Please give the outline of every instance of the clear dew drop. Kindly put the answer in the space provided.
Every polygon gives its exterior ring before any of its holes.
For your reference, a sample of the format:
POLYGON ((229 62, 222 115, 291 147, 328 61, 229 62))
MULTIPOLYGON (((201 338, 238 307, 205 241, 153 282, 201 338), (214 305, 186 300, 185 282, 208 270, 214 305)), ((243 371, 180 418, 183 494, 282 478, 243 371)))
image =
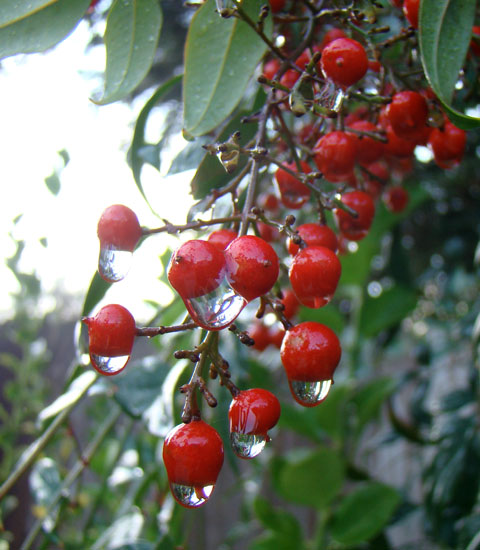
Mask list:
POLYGON ((113 375, 119 373, 125 366, 130 359, 129 355, 113 357, 99 356, 100 355, 91 354, 90 357, 91 362, 95 369, 101 373, 107 375, 113 375))
POLYGON ((315 99, 322 107, 326 108, 335 112, 339 112, 341 108, 345 95, 343 90, 339 88, 331 81, 327 80, 324 86, 316 96, 315 99))
POLYGON ((130 251, 119 250, 110 247, 106 248, 101 248, 99 257, 98 268, 100 274, 102 278, 109 282, 117 282, 123 279, 130 269, 132 263, 133 253, 130 251))
POLYGON ((170 483, 170 489, 175 499, 182 505, 189 508, 195 508, 204 504, 210 497, 214 489, 214 485, 199 487, 190 486, 172 483, 170 483))
POLYGON ((262 434, 246 434, 231 432, 230 435, 230 441, 233 450, 238 457, 246 459, 250 459, 259 455, 265 447, 267 440, 267 436, 262 434))
POLYGON ((221 285, 212 292, 199 297, 185 300, 186 305, 194 321, 204 328, 211 330, 219 330, 228 326, 236 319, 247 303, 245 299, 237 294, 226 283, 221 285))
POLYGON ((300 403, 306 406, 314 406, 322 402, 328 395, 332 382, 332 380, 311 381, 304 381, 290 380, 289 383, 291 391, 295 399, 300 403))

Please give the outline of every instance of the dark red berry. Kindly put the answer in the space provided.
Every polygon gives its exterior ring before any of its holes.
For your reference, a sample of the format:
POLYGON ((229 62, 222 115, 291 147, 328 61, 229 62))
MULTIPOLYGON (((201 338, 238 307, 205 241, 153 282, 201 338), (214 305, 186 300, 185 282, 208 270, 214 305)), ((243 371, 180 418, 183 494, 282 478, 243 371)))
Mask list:
POLYGON ((391 212, 398 213, 402 212, 406 207, 409 201, 409 197, 408 193, 406 189, 400 186, 393 186, 387 189, 383 197, 383 201, 387 207, 391 212))
POLYGON ((430 134, 428 143, 433 152, 436 163, 443 168, 450 168, 458 164, 461 160, 465 151, 466 141, 466 132, 452 124, 450 121, 446 121, 443 128, 444 129, 434 128, 430 134))
MULTIPOLYGON (((279 188, 282 202, 286 208, 295 209, 299 209, 309 200, 311 193, 310 189, 306 185, 286 171, 280 168, 275 172, 275 178, 279 188)), ((306 174, 311 172, 311 168, 306 162, 302 161, 301 163, 302 173, 306 174)), ((284 166, 294 172, 298 172, 297 168, 295 163, 291 163, 284 166)))
POLYGON ((420 0, 404 0, 403 5, 403 11, 405 16, 413 28, 418 28, 418 20, 419 12, 420 0))
POLYGON ((375 206, 372 197, 363 191, 351 191, 343 194, 341 199, 344 204, 356 212, 357 216, 356 218, 346 211, 339 208, 335 209, 335 214, 340 232, 349 240, 356 241, 363 239, 367 234, 370 228, 375 212, 375 206))
MULTIPOLYGON (((362 165, 370 164, 378 160, 383 154, 384 149, 382 142, 366 135, 360 135, 353 133, 350 134, 356 142, 356 160, 362 165)), ((378 133, 378 129, 375 124, 364 120, 359 120, 351 123, 349 128, 362 132, 367 132, 375 134, 378 133)))
POLYGON ((393 97, 392 101, 388 106, 386 113, 387 119, 396 135, 401 138, 409 140, 417 141, 422 138, 426 124, 428 113, 428 108, 424 96, 417 92, 408 90, 396 93, 393 97))

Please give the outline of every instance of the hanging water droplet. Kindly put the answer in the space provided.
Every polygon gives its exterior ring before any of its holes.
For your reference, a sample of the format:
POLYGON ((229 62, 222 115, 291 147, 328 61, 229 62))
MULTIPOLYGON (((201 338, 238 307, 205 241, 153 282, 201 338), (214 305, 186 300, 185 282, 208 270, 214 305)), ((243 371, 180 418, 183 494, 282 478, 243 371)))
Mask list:
POLYGON ((170 489, 175 499, 182 505, 186 507, 193 508, 199 507, 209 499, 213 491, 215 486, 211 485, 202 487, 197 487, 178 484, 174 483, 170 483, 170 489))
POLYGON ((207 294, 195 298, 185 299, 185 304, 193 320, 202 327, 208 330, 219 330, 228 326, 236 319, 247 303, 245 299, 237 294, 225 281, 218 286, 215 290, 207 294))
POLYGON ((345 94, 343 90, 339 88, 331 81, 328 79, 323 87, 315 97, 316 102, 321 106, 335 112, 339 112, 341 108, 345 94))
POLYGON ((297 402, 304 406, 311 407, 317 405, 323 401, 327 396, 333 380, 306 381, 289 380, 290 388, 293 396, 297 402))
POLYGON ((249 459, 253 458, 259 455, 264 448, 267 441, 267 436, 263 434, 246 434, 231 432, 230 435, 231 446, 236 455, 240 457, 240 458, 249 459))
POLYGON ((102 374, 107 375, 113 375, 118 373, 125 367, 131 357, 128 355, 114 357, 98 356, 100 355, 90 354, 90 358, 92 365, 96 370, 102 374))
POLYGON ((120 250, 110 247, 100 248, 100 252, 98 264, 98 271, 102 278, 108 282, 117 282, 123 279, 126 275, 131 267, 133 255, 131 251, 120 250))

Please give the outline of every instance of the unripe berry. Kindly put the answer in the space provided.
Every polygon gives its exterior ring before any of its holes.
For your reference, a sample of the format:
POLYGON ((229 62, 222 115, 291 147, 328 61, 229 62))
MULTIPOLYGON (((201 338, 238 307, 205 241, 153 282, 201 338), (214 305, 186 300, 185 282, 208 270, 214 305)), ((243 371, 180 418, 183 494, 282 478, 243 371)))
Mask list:
POLYGON ((266 390, 258 388, 242 391, 231 401, 229 411, 230 437, 233 449, 239 458, 253 458, 261 452, 269 438, 267 432, 277 424, 281 411, 280 403, 274 394, 266 390))
POLYGON ((163 460, 166 468, 171 490, 174 497, 182 506, 189 508, 195 508, 205 503, 212 493, 224 461, 224 453, 222 440, 216 430, 201 420, 194 420, 187 424, 181 424, 172 429, 166 436, 163 448, 163 460))
POLYGON ((340 232, 348 239, 352 241, 358 241, 364 238, 367 234, 370 228, 375 212, 375 206, 371 196, 364 192, 360 191, 353 191, 342 194, 342 203, 343 203, 357 213, 357 217, 354 217, 349 213, 339 208, 335 209, 335 214, 340 232))
POLYGON ((136 327, 134 318, 126 308, 117 304, 111 304, 103 307, 94 317, 86 317, 81 320, 88 328, 90 358, 93 367, 103 375, 113 375, 119 373, 126 365, 130 357, 136 333, 136 327))
POLYGON ((339 38, 327 44, 322 51, 321 64, 321 68, 326 77, 338 85, 345 87, 351 86, 360 80, 365 74, 368 68, 368 60, 364 47, 358 42, 349 38, 339 38))

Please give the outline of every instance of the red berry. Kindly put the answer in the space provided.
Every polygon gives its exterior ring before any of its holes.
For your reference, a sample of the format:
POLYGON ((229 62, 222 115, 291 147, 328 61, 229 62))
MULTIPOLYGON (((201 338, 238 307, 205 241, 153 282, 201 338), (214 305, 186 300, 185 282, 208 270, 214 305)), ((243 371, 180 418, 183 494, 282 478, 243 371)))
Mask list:
POLYGON ((270 193, 266 193, 259 195, 257 202, 259 206, 265 210, 275 213, 280 209, 279 199, 274 194, 270 193))
POLYGON ((117 304, 111 304, 103 307, 94 317, 83 318, 82 321, 88 326, 89 346, 89 351, 92 364, 97 371, 105 375, 111 375, 116 374, 124 368, 129 359, 136 334, 136 327, 134 318, 126 308, 117 304), (120 362, 111 358, 122 358, 120 362))
POLYGON ((294 258, 289 271, 289 276, 292 288, 300 302, 304 305, 311 308, 320 308, 327 304, 333 296, 337 287, 341 272, 341 264, 338 258, 334 252, 328 248, 321 246, 308 246, 297 253, 294 258))
POLYGON ((391 212, 398 213, 402 212, 406 207, 409 200, 409 196, 407 191, 403 187, 399 186, 393 186, 386 190, 383 199, 384 203, 391 212))
POLYGON ((296 65, 304 71, 309 62, 311 58, 310 50, 306 49, 305 49, 295 61, 296 65))
MULTIPOLYGON (((299 209, 309 200, 311 192, 309 188, 298 179, 294 177, 283 169, 279 168, 274 175, 279 188, 282 202, 286 208, 295 209, 299 209)), ((306 174, 311 172, 311 168, 306 162, 302 161, 300 163, 302 172, 306 174)), ((298 172, 297 167, 295 163, 291 163, 284 166, 294 172, 298 172)))
POLYGON ((255 321, 248 329, 248 333, 250 337, 254 340, 253 349, 259 351, 263 351, 270 345, 271 341, 270 333, 269 329, 265 324, 260 321, 255 321))
POLYGON ((277 228, 267 224, 263 222, 257 222, 257 226, 260 237, 267 242, 273 242, 278 240, 280 236, 279 230, 277 228))
POLYGON ((368 70, 372 71, 373 72, 378 73, 380 72, 382 67, 381 63, 377 60, 368 60, 368 70))
POLYGON ((293 69, 288 69, 282 76, 280 79, 280 83, 284 86, 290 90, 292 89, 300 77, 300 73, 297 71, 293 69))
POLYGON ((317 322, 310 321, 299 324, 287 331, 283 340, 280 353, 293 396, 302 406, 314 406, 318 404, 325 398, 333 378, 334 372, 341 358, 341 347, 337 336, 330 328, 317 322))
POLYGON ((131 209, 123 205, 117 204, 109 207, 103 212, 99 220, 97 228, 97 234, 100 241, 101 248, 113 248, 117 250, 132 252, 137 244, 142 235, 142 231, 136 215, 131 209))
POLYGON ((195 508, 205 503, 212 493, 224 461, 224 453, 222 440, 216 430, 201 420, 194 420, 187 424, 181 424, 172 429, 165 438, 163 449, 163 458, 173 496, 181 505, 190 508, 195 508))
POLYGON ((280 403, 274 394, 266 390, 258 388, 241 391, 232 401, 229 410, 230 436, 233 449, 240 458, 253 458, 261 452, 269 438, 267 432, 277 424, 281 411, 280 403))
POLYGON ((209 235, 207 241, 216 246, 223 252, 229 244, 237 237, 237 233, 235 231, 227 229, 220 229, 213 232, 209 235))
POLYGON ((372 197, 363 191, 351 191, 343 194, 341 199, 344 204, 349 207, 357 213, 357 218, 354 217, 344 210, 337 208, 335 212, 336 217, 340 232, 348 239, 354 241, 358 241, 364 238, 367 234, 370 228, 375 212, 375 206, 372 197))
POLYGON ((419 12, 420 0, 404 0, 403 5, 403 11, 405 16, 413 28, 418 28, 418 20, 419 12))
POLYGON ((339 38, 347 38, 347 36, 344 31, 338 28, 330 28, 325 34, 319 47, 318 46, 318 51, 322 51, 325 47, 328 44, 339 38))
POLYGON ((277 58, 273 58, 266 62, 263 67, 263 75, 269 80, 273 80, 276 74, 280 68, 280 62, 277 58))
POLYGON ((286 0, 269 0, 270 7, 272 12, 275 13, 279 12, 283 10, 286 2, 286 0))
POLYGON ((364 181, 363 186, 365 191, 375 200, 381 195, 384 185, 390 180, 390 172, 386 165, 383 161, 378 161, 371 164, 364 166, 365 170, 363 171, 364 181))
POLYGON ((450 168, 459 163, 463 156, 466 144, 466 132, 452 124, 450 121, 446 121, 442 130, 437 128, 432 130, 428 142, 433 152, 435 160, 440 167, 445 168, 450 168))
MULTIPOLYGON (((362 165, 373 163, 379 159, 383 154, 383 143, 376 139, 363 135, 358 135, 354 133, 349 133, 354 139, 356 143, 356 160, 362 165)), ((350 128, 363 132, 378 133, 378 129, 376 125, 366 120, 358 120, 350 124, 350 128)))
POLYGON ((290 289, 286 289, 283 293, 283 297, 280 301, 284 306, 283 314, 288 320, 295 316, 298 311, 300 304, 294 292, 290 289))
MULTIPOLYGON (((327 225, 314 223, 301 224, 297 229, 299 235, 306 244, 308 246, 322 246, 328 248, 334 252, 337 252, 338 244, 337 238, 333 230, 329 227, 327 225)), ((290 239, 289 238, 287 245, 288 251, 293 257, 299 250, 301 248, 290 239)))
POLYGON ((364 76, 368 67, 368 60, 364 47, 358 42, 349 38, 338 38, 325 46, 322 52, 321 63, 321 68, 326 77, 338 85, 346 87, 354 84, 364 76))
POLYGON ((470 43, 470 48, 472 51, 476 56, 480 56, 480 46, 479 42, 480 34, 480 26, 473 26, 472 29, 472 39, 470 43))
POLYGON ((273 329, 271 332, 271 343, 278 349, 280 349, 283 341, 283 339, 286 333, 285 329, 281 328, 276 328, 278 329, 273 329))
POLYGON ((277 279, 279 271, 279 263, 278 258, 273 248, 265 241, 258 237, 250 235, 246 235, 237 238, 228 246, 225 252, 225 256, 227 264, 227 279, 233 289, 241 296, 250 301, 268 292, 273 286, 277 279))
POLYGON ((385 154, 390 155, 397 157, 403 158, 410 157, 413 153, 416 145, 415 141, 404 139, 398 136, 394 131, 391 125, 387 125, 386 129, 386 133, 387 141, 384 145, 384 150, 385 154))
POLYGON ((350 134, 340 131, 333 131, 321 137, 318 141, 314 148, 314 159, 318 168, 323 174, 325 178, 332 182, 341 182, 347 180, 353 170, 356 158, 356 141, 350 134))
POLYGON ((167 271, 167 276, 170 283, 184 300, 198 297, 209 293, 215 290, 223 280, 225 276, 226 263, 224 255, 216 245, 204 240, 190 240, 181 245, 172 255, 167 271))
POLYGON ((427 104, 424 96, 417 92, 411 91, 402 91, 394 95, 391 102, 388 106, 386 114, 388 121, 396 135, 401 138, 416 141, 422 134, 426 125, 428 110, 427 104))

